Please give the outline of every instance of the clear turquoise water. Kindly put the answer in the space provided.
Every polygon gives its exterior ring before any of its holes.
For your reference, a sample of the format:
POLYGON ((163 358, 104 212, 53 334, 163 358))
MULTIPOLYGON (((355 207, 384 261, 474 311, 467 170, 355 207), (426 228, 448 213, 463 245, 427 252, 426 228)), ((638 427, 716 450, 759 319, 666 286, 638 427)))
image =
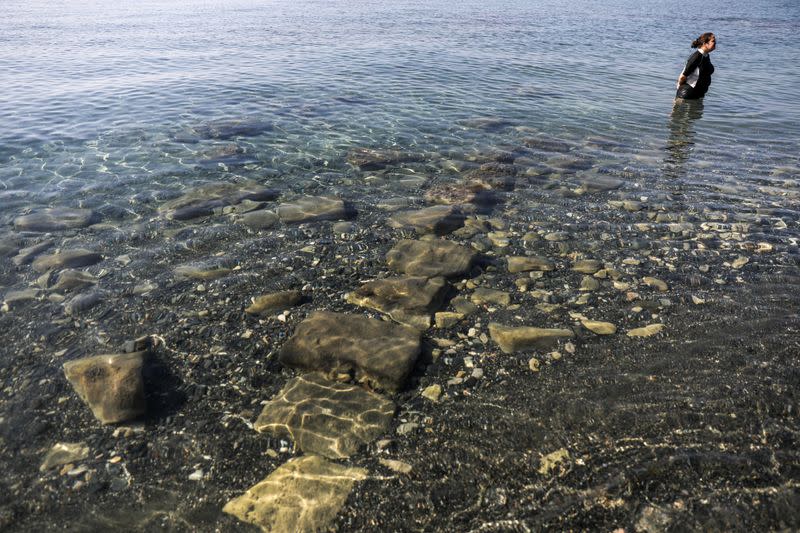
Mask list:
POLYGON ((130 197, 143 191, 189 185, 191 181, 224 181, 234 174, 259 179, 277 175, 281 181, 324 168, 348 170, 343 157, 351 146, 394 147, 449 157, 516 143, 523 137, 538 134, 574 142, 578 148, 596 136, 605 140, 600 156, 606 165, 633 166, 656 182, 674 161, 669 146, 684 146, 678 177, 686 182, 759 183, 796 179, 800 123, 800 85, 796 72, 800 51, 795 41, 800 11, 793 2, 713 0, 690 8, 684 1, 467 1, 327 2, 149 0, 122 5, 100 2, 3 1, 0 28, 0 201, 15 208, 3 212, 4 222, 22 208, 40 205, 74 205, 91 193, 128 208, 130 197), (718 34, 718 49, 711 55, 717 71, 701 112, 690 118, 671 118, 675 79, 690 51, 691 40, 708 29, 718 34), (257 126, 231 138, 203 138, 202 132, 219 121, 243 121, 257 126), (507 121, 510 127, 491 130, 464 127, 464 119, 495 117, 507 121), (224 162, 213 158, 219 146, 233 141, 247 156, 224 162))

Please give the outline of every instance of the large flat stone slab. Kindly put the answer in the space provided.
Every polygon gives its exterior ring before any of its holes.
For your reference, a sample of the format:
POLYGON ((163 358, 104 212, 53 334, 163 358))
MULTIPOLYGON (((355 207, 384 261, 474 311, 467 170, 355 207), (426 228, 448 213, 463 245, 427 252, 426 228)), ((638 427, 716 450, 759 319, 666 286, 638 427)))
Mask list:
POLYGON ((292 202, 281 204, 277 210, 277 214, 281 221, 288 223, 298 223, 325 220, 337 220, 346 218, 347 214, 346 207, 344 201, 340 199, 332 197, 321 197, 306 197, 300 198, 292 202))
POLYGON ((224 207, 238 204, 246 200, 259 201, 275 200, 279 194, 276 190, 265 188, 255 182, 245 182, 243 183, 229 183, 205 185, 191 190, 180 197, 162 205, 159 210, 167 219, 186 220, 212 215, 217 210, 221 211, 224 207))
POLYGON ((477 257, 477 253, 471 249, 447 240, 432 240, 428 241, 404 239, 400 241, 387 253, 386 260, 389 267, 393 270, 413 276, 437 277, 435 276, 451 277, 462 276, 468 273, 477 257))
POLYGON ((489 328, 490 336, 500 347, 504 353, 513 353, 519 351, 534 349, 547 349, 556 344, 558 340, 575 337, 573 331, 568 329, 539 328, 535 327, 510 327, 495 323, 490 323, 489 328))
POLYGON ((92 265, 102 261, 103 257, 101 254, 84 249, 72 249, 58 252, 54 254, 40 256, 33 262, 32 266, 35 271, 43 273, 52 270, 67 268, 71 269, 84 267, 92 265))
POLYGON ((347 458, 384 433, 391 422, 396 406, 390 401, 359 386, 330 381, 317 374, 310 373, 291 380, 282 391, 265 406, 254 427, 258 432, 266 432, 278 437, 290 436, 300 450, 333 459, 347 458))
POLYGON ((80 209, 60 208, 56 207, 43 209, 26 215, 20 216, 14 219, 14 225, 17 230, 26 231, 39 231, 43 232, 73 229, 86 227, 99 221, 100 217, 95 212, 85 209, 80 209))
POLYGON ((344 504, 355 482, 366 479, 367 471, 361 468, 341 466, 318 456, 311 455, 293 459, 278 468, 263 480, 249 489, 242 495, 230 501, 223 507, 223 511, 272 533, 288 533, 326 531, 344 504))
POLYGON ((89 357, 67 362, 63 366, 66 377, 82 400, 88 404, 96 418, 105 425, 136 418, 146 411, 143 382, 141 370, 144 362, 145 351, 125 354, 112 354, 89 357))
POLYGON ((414 328, 356 315, 317 311, 298 325, 293 335, 280 350, 279 361, 284 365, 305 370, 333 373, 350 373, 359 381, 366 381, 375 387, 395 391, 401 388, 412 369, 421 349, 420 332, 414 328))
POLYGON ((431 233, 439 235, 445 235, 459 228, 463 225, 465 217, 458 208, 451 205, 438 205, 412 211, 404 211, 397 213, 388 219, 387 224, 393 228, 413 228, 418 234, 426 234, 431 233))
POLYGON ((367 282, 358 289, 346 295, 346 300, 352 304, 376 310, 388 315, 397 322, 421 329, 427 329, 431 324, 431 315, 441 307, 447 291, 447 284, 444 278, 440 277, 431 278, 421 277, 402 277, 398 278, 383 279, 367 282))

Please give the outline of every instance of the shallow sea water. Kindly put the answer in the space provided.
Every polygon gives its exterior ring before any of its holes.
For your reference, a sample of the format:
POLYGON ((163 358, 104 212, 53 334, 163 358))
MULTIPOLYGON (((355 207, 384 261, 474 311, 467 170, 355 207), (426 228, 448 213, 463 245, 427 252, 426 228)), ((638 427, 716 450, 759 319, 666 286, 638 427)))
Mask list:
MULTIPOLYGON (((235 352, 239 336, 224 323, 242 320, 232 309, 257 292, 262 277, 288 283, 275 265, 260 266, 258 251, 298 275, 306 266, 297 258, 301 247, 315 247, 324 265, 350 264, 347 256, 368 258, 363 273, 354 267, 339 278, 320 281, 319 301, 341 306, 341 292, 380 270, 382 257, 372 246, 389 246, 378 206, 426 206, 425 193, 432 186, 456 183, 484 162, 491 166, 512 159, 517 173, 512 189, 500 191, 488 215, 501 217, 516 232, 537 224, 548 232, 568 231, 570 243, 555 242, 539 248, 565 257, 586 252, 619 263, 625 257, 664 247, 713 263, 707 279, 737 283, 720 265, 764 242, 777 252, 758 263, 775 294, 750 294, 740 287, 736 294, 776 315, 793 294, 782 283, 794 283, 800 235, 800 52, 794 41, 800 14, 793 2, 711 0, 690 8, 678 1, 146 1, 122 5, 9 0, 0 5, 0 241, 28 246, 45 238, 13 229, 14 218, 44 207, 84 207, 98 211, 101 226, 67 233, 54 246, 96 248, 110 259, 90 271, 107 281, 101 283, 105 300, 83 318, 64 318, 60 307, 39 297, 35 308, 3 317, 7 326, 40 319, 56 325, 0 332, 8 347, 32 342, 57 353, 38 371, 35 362, 19 363, 16 351, 0 350, 5 393, 0 425, 8 453, 19 453, 36 469, 42 452, 55 439, 84 438, 52 422, 60 416, 42 406, 30 419, 25 406, 43 390, 53 399, 69 397, 60 375, 61 359, 100 353, 103 348, 175 323, 204 307, 194 288, 173 283, 173 267, 192 261, 243 269, 234 280, 207 284, 221 308, 218 326, 190 317, 185 339, 168 339, 182 355, 180 380, 214 389, 214 380, 235 376, 235 388, 276 392, 284 384, 274 361, 247 366, 256 348, 243 347, 230 364, 207 362, 197 354, 235 352), (334 238, 327 225, 245 233, 219 215, 200 222, 165 221, 157 209, 199 185, 252 182, 278 190, 286 200, 305 194, 340 196, 355 206, 357 231, 326 252, 334 238), (673 106, 674 82, 690 52, 689 43, 705 30, 717 33, 713 82, 704 101, 673 106), (348 154, 360 147, 414 154, 409 160, 372 172, 348 164, 348 154), (692 241, 696 231, 714 235, 708 248, 692 241), (620 209, 622 200, 641 203, 643 211, 620 209), (33 427, 42 417, 59 437, 33 427), (209 375, 193 374, 196 355, 209 375)), ((34 529, 47 521, 49 508, 67 509, 67 522, 79 530, 112 527, 212 530, 236 525, 219 513, 220 503, 253 482, 225 446, 183 435, 184 414, 164 398, 165 415, 154 424, 149 459, 175 465, 174 471, 135 470, 135 451, 126 481, 149 503, 143 510, 91 508, 91 518, 82 518, 81 491, 72 500, 39 510, 0 499, 0 525, 34 529), (185 513, 184 489, 190 468, 169 454, 223 457, 213 465, 212 488, 195 491, 203 503, 185 513)), ((0 258, 0 295, 34 286, 39 274, 0 258)), ((231 391, 209 393, 212 405, 226 416, 254 408, 231 391)), ((260 436, 234 437, 243 458, 263 457, 264 449, 283 445, 260 436)), ((37 493, 38 481, 10 479, 7 494, 37 493)), ((98 429, 87 439, 98 454, 115 443, 98 429)), ((696 265, 676 265, 687 280, 697 280, 696 265)), ((103 466, 114 494, 115 464, 103 466)), ((611 317, 625 314, 610 304, 598 303, 611 317)), ((186 435, 206 435, 203 418, 186 435)), ((352 504, 344 515, 358 524, 358 505, 352 504)), ((264 337, 288 332, 264 325, 264 337)), ((742 314, 734 305, 720 321, 742 314)))

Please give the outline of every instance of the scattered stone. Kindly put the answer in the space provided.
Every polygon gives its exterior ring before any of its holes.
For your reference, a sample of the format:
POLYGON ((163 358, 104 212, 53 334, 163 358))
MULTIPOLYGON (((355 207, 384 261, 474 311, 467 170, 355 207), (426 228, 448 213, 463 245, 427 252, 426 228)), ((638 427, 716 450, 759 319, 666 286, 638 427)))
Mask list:
POLYGON ((609 322, 596 321, 590 320, 582 320, 581 324, 587 329, 598 335, 610 335, 616 333, 617 329, 615 325, 609 322))
POLYGON ((397 427, 396 431, 398 435, 407 435, 415 430, 420 427, 420 424, 413 422, 407 422, 401 424, 397 427))
POLYGON ((237 220, 241 223, 253 229, 268 229, 273 227, 279 223, 280 219, 277 213, 270 210, 263 209, 259 210, 253 211, 244 214, 237 220))
POLYGON ((504 291, 480 287, 477 287, 470 298, 473 303, 477 305, 482 305, 493 304, 503 306, 508 306, 511 302, 511 298, 510 294, 504 291))
POLYGON ((705 300, 695 295, 693 295, 691 296, 692 302, 696 305, 701 305, 705 303, 705 300))
POLYGON ((254 426, 257 431, 269 433, 277 437, 290 436, 300 450, 320 455, 332 459, 346 458, 357 452, 360 448, 385 432, 394 416, 395 406, 391 401, 360 387, 329 381, 316 374, 308 374, 291 380, 278 395, 265 405, 254 426))
POLYGON ((464 314, 456 312, 439 312, 435 314, 435 319, 436 327, 441 329, 445 329, 453 326, 465 318, 464 314))
POLYGON ((98 280, 99 279, 87 272, 72 269, 68 269, 61 272, 58 277, 56 283, 50 288, 55 291, 63 291, 67 292, 83 288, 97 284, 98 280))
POLYGON ((161 206, 159 210, 167 219, 186 220, 212 215, 216 211, 221 213, 224 207, 238 204, 246 200, 257 201, 267 201, 277 199, 278 191, 264 188, 255 182, 248 181, 243 183, 229 183, 205 185, 189 191, 184 195, 161 206))
POLYGON ((397 213, 387 220, 387 224, 393 228, 400 228, 411 227, 419 234, 433 233, 439 235, 445 235, 459 228, 463 225, 465 216, 456 207, 449 205, 439 205, 413 211, 405 211, 397 213))
POLYGON ((96 418, 104 424, 110 424, 135 418, 145 412, 145 403, 143 383, 141 370, 144 362, 145 351, 125 354, 102 355, 80 359, 68 362, 63 365, 65 375, 82 400, 88 404, 96 418))
POLYGON ((549 475, 554 470, 559 469, 562 473, 570 461, 570 456, 569 451, 563 448, 546 455, 541 458, 538 472, 543 475, 549 475))
POLYGON ((544 238, 546 241, 553 242, 562 242, 568 240, 570 237, 568 233, 561 231, 552 232, 545 235, 544 238))
POLYGON ((411 473, 412 467, 410 464, 397 460, 381 458, 379 461, 380 464, 395 472, 407 475, 411 473))
POLYGON ((597 290, 600 286, 599 281, 593 277, 589 276, 583 276, 579 290, 584 291, 593 291, 597 290))
POLYGON ((317 311, 297 326, 293 336, 284 344, 279 356, 280 362, 285 365, 306 370, 353 374, 358 381, 365 380, 379 387, 397 392, 403 385, 421 350, 420 332, 413 328, 356 315, 317 311))
POLYGON ((658 533, 669 530, 672 522, 672 517, 668 513, 656 506, 651 504, 646 506, 641 512, 639 517, 635 524, 636 532, 649 533, 658 533))
POLYGON ((422 391, 421 396, 433 402, 438 402, 442 394, 442 388, 440 384, 434 384, 429 386, 422 391))
POLYGON ((604 267, 602 261, 596 260, 580 260, 573 263, 572 270, 578 272, 591 275, 596 273, 604 267))
POLYGON ((504 231, 496 231, 492 232, 488 232, 487 236, 493 247, 498 248, 504 248, 510 246, 511 240, 509 233, 504 231))
POLYGON ((54 467, 81 461, 88 457, 89 453, 89 448, 84 442, 74 443, 64 442, 66 443, 56 443, 47 453, 39 470, 43 472, 54 467))
POLYGON ((575 337, 573 331, 568 329, 550 329, 531 327, 510 327, 495 323, 489 323, 489 332, 491 337, 500 347, 504 353, 513 353, 519 351, 533 349, 545 349, 554 345, 560 339, 575 337))
POLYGON ((314 455, 310 455, 290 460, 278 468, 262 481, 249 489, 242 495, 230 501, 224 506, 223 511, 233 515, 245 522, 251 523, 273 533, 295 533, 299 531, 323 531, 328 529, 346 500, 355 482, 366 479, 367 471, 361 468, 341 466, 314 455))
POLYGON ((197 469, 191 473, 187 478, 191 481, 201 481, 204 477, 204 471, 201 469, 197 469))
POLYGON ((93 265, 101 261, 103 257, 101 254, 84 249, 72 249, 45 256, 41 256, 34 260, 32 266, 35 271, 43 273, 49 270, 53 270, 65 268, 79 268, 93 265))
POLYGON ((647 337, 658 334, 664 329, 665 325, 660 323, 655 324, 651 324, 647 326, 630 330, 627 334, 630 337, 647 337))
POLYGON ((188 264, 178 266, 173 270, 177 278, 207 281, 214 280, 229 275, 233 269, 217 265, 188 264))
POLYGON ((666 292, 668 289, 668 285, 663 281, 657 278, 651 277, 644 277, 642 280, 645 284, 656 289, 661 292, 666 292))
POLYGON ((515 273, 533 271, 552 271, 555 267, 551 261, 543 257, 531 256, 516 256, 508 258, 508 271, 511 273, 515 273))
POLYGON ((36 212, 18 217, 14 219, 14 225, 17 230, 24 231, 33 231, 46 232, 82 228, 98 222, 100 217, 93 211, 85 209, 55 208, 47 208, 36 212))
POLYGON ((104 297, 100 291, 93 291, 88 293, 76 295, 68 302, 64 306, 65 313, 68 315, 76 315, 87 311, 103 301, 104 297))
POLYGON ((343 200, 331 197, 304 197, 298 199, 291 203, 286 203, 279 206, 277 212, 280 220, 286 223, 299 223, 324 220, 336 220, 346 218, 347 214, 345 204, 343 200))
POLYGON ((31 246, 19 250, 16 256, 11 259, 13 263, 18 266, 31 263, 36 257, 46 250, 53 246, 54 240, 49 239, 31 246))
POLYGON ((750 259, 748 257, 740 256, 731 263, 731 264, 734 269, 739 269, 741 268, 748 263, 749 263, 750 259))
POLYGON ((28 302, 36 300, 39 296, 39 289, 24 289, 26 290, 15 291, 11 291, 5 294, 2 310, 4 312, 8 312, 28 302))
POLYGON ((449 277, 462 276, 469 272, 477 256, 475 252, 465 247, 446 240, 433 240, 429 241, 411 240, 401 240, 387 253, 386 260, 390 269, 410 275, 431 277, 440 276, 449 277))
POLYGON ((529 359, 528 363, 529 369, 533 372, 538 372, 540 371, 541 363, 538 358, 532 357, 534 358, 529 359))
POLYGON ((257 315, 266 315, 278 310, 282 310, 296 305, 302 301, 302 293, 297 290, 290 290, 288 291, 282 291, 263 295, 254 299, 252 305, 246 308, 244 312, 257 315))
POLYGON ((431 314, 441 307, 448 286, 444 278, 440 277, 429 278, 423 277, 406 277, 383 279, 367 282, 358 289, 346 295, 346 301, 352 304, 376 310, 388 315, 397 322, 421 329, 427 329, 431 323, 431 314))

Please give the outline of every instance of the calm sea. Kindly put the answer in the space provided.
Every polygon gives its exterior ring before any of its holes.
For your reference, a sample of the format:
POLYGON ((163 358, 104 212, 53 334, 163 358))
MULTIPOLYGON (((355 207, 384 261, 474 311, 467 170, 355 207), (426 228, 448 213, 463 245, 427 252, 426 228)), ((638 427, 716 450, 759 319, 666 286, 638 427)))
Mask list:
POLYGON ((224 181, 228 172, 249 177, 279 176, 283 180, 322 168, 345 169, 344 154, 353 146, 392 147, 447 156, 511 144, 533 134, 578 143, 597 137, 612 149, 605 155, 617 165, 632 165, 655 180, 667 173, 691 184, 796 179, 800 123, 800 50, 795 40, 800 14, 794 1, 711 1, 690 5, 675 1, 494 1, 332 1, 150 0, 121 4, 91 0, 59 3, 36 0, 5 0, 0 9, 0 199, 4 223, 24 208, 42 205, 75 205, 90 192, 127 208, 131 197, 159 182, 159 187, 185 186, 194 181, 224 181), (702 107, 672 115, 675 78, 691 51, 689 43, 705 30, 718 35, 713 83, 702 107), (473 129, 463 125, 483 116, 504 121, 509 127, 473 129), (221 141, 238 143, 239 158, 214 159, 221 141), (228 134, 204 135, 222 123, 242 126, 228 134))

